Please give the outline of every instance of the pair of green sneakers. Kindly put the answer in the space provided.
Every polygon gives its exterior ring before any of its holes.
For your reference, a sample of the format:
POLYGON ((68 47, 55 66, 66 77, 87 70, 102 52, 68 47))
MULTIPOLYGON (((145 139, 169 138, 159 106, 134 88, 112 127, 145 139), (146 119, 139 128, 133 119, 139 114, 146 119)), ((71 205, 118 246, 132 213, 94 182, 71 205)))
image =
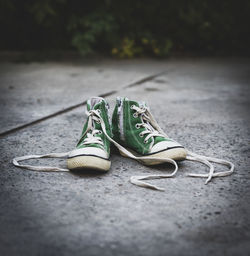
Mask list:
POLYGON ((150 113, 148 107, 142 102, 132 101, 125 98, 117 97, 116 104, 112 117, 112 121, 110 121, 109 106, 107 102, 102 98, 94 97, 87 101, 87 113, 88 117, 83 129, 81 137, 75 149, 70 152, 67 161, 68 168, 71 170, 80 169, 95 169, 103 171, 108 171, 111 165, 110 158, 110 145, 112 141, 116 145, 123 156, 131 156, 135 157, 146 165, 155 165, 165 161, 166 157, 175 160, 184 160, 188 152, 180 144, 167 137, 157 124, 150 113))
POLYGON ((198 177, 205 177, 207 183, 214 177, 218 177, 230 175, 234 169, 234 165, 229 161, 198 155, 185 149, 181 144, 169 138, 159 126, 152 115, 148 107, 144 102, 132 101, 126 98, 117 97, 116 103, 111 120, 108 103, 102 97, 92 97, 87 102, 87 120, 85 124, 79 141, 75 149, 69 152, 63 153, 54 153, 42 155, 31 155, 19 157, 13 159, 13 164, 19 167, 39 171, 63 171, 83 169, 93 169, 103 171, 108 171, 111 165, 110 156, 110 147, 112 142, 116 146, 122 155, 136 160, 146 165, 155 165, 167 162, 172 164, 176 167, 171 174, 158 175, 131 176, 130 182, 139 186, 160 190, 164 189, 148 183, 143 180, 174 177, 178 169, 177 161, 186 160, 199 162, 209 166, 209 174, 201 174, 191 173, 187 176, 198 177), (66 157, 68 169, 58 168, 59 167, 40 166, 22 165, 18 162, 25 160, 37 158, 62 158, 66 157), (215 172, 214 167, 211 162, 219 163, 229 167, 228 171, 215 172))

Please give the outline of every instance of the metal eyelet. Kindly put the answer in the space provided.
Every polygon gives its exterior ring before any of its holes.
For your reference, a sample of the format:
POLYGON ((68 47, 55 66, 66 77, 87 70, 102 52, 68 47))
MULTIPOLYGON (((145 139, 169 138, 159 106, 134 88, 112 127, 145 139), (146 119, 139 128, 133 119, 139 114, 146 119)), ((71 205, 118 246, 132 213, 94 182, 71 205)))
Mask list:
POLYGON ((137 113, 134 113, 133 116, 135 118, 139 117, 138 116, 137 113))
POLYGON ((147 142, 148 144, 148 140, 144 140, 145 145, 147 142))
POLYGON ((102 132, 103 131, 99 130, 98 134, 102 134, 102 132))
POLYGON ((130 108, 133 109, 135 105, 131 105, 130 108))
POLYGON ((141 127, 139 126, 141 125, 137 124, 135 125, 136 129, 139 129, 141 127))
POLYGON ((141 137, 145 136, 141 133, 138 135, 141 137))

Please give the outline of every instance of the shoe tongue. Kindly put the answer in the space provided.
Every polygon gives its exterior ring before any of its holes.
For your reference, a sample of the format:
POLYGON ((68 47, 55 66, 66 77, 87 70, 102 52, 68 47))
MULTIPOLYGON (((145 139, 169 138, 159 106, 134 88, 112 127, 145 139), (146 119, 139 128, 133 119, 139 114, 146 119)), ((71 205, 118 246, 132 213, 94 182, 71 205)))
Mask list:
MULTIPOLYGON (((147 106, 145 102, 143 101, 137 101, 129 100, 128 98, 124 98, 123 100, 129 101, 131 105, 132 104, 133 104, 137 106, 142 108, 146 108, 147 106)), ((117 99, 121 101, 122 99, 123 98, 118 97, 117 99)))
POLYGON ((139 107, 144 108, 148 107, 147 106, 145 102, 143 101, 139 102, 138 101, 139 107))
POLYGON ((87 108, 88 110, 97 109, 98 107, 97 105, 102 102, 104 101, 104 99, 100 97, 93 97, 89 99, 87 103, 87 108))

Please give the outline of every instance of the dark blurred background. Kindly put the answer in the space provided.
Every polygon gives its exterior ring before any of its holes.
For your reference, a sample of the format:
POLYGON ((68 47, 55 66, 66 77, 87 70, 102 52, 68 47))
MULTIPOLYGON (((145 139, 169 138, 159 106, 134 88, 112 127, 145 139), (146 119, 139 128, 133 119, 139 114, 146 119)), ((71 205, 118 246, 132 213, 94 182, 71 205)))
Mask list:
POLYGON ((169 55, 189 54, 202 55, 239 55, 243 56, 250 55, 249 47, 250 43, 250 0, 229 0, 223 1, 201 0, 171 0, 94 0, 90 1, 78 0, 0 0, 0 26, 1 30, 0 51, 20 51, 25 52, 30 51, 51 52, 70 51, 79 53, 84 56, 89 55, 99 54, 121 58, 128 58, 144 56, 165 57, 169 55))

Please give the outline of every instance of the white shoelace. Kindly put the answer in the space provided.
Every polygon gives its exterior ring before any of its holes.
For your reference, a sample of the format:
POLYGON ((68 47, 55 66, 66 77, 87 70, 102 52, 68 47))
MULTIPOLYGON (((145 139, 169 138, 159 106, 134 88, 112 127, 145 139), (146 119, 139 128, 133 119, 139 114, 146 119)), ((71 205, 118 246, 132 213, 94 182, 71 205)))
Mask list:
MULTIPOLYGON (((86 112, 89 118, 87 127, 86 132, 81 136, 83 137, 89 131, 93 128, 93 121, 100 123, 102 130, 108 139, 125 155, 130 158, 137 160, 156 160, 173 164, 175 168, 173 172, 169 174, 161 175, 155 174, 157 175, 132 176, 130 179, 131 183, 139 186, 164 191, 165 189, 151 184, 144 181, 145 180, 165 178, 169 178, 174 177, 178 170, 178 166, 176 162, 172 159, 168 158, 162 158, 150 157, 146 156, 138 157, 133 154, 125 148, 111 138, 107 133, 104 121, 100 115, 99 111, 95 110, 91 110, 86 112)), ((209 174, 199 174, 191 173, 187 176, 196 177, 202 177, 207 178, 205 185, 214 177, 218 177, 227 176, 233 173, 234 169, 234 165, 230 162, 225 160, 209 157, 202 156, 189 151, 186 160, 199 162, 204 164, 209 167, 209 174), (228 171, 219 172, 215 173, 213 165, 210 162, 218 163, 229 167, 228 171)), ((22 165, 18 162, 31 159, 46 158, 67 158, 70 152, 65 153, 54 153, 42 155, 30 155, 19 157, 13 158, 13 164, 18 167, 36 171, 69 171, 68 169, 46 166, 42 166, 22 165)), ((157 136, 159 136, 158 134, 166 135, 159 126, 148 109, 142 111, 145 117, 152 127, 154 127, 158 133, 157 132, 157 136)), ((92 143, 100 140, 95 138, 92 131, 92 135, 87 136, 84 143, 92 143)), ((153 131, 151 137, 155 136, 153 131)))
POLYGON ((86 114, 89 118, 88 119, 88 125, 86 130, 82 136, 81 135, 80 142, 84 136, 87 135, 87 137, 79 144, 81 145, 98 144, 99 144, 102 146, 104 145, 102 140, 101 137, 97 137, 94 135, 100 134, 103 132, 100 130, 94 129, 94 122, 100 123, 99 118, 94 115, 95 114, 97 113, 100 114, 99 110, 92 110, 91 112, 87 111, 86 110, 86 114))
POLYGON ((136 117, 139 115, 141 116, 142 122, 143 123, 137 123, 136 126, 136 128, 140 129, 138 128, 142 127, 146 129, 140 133, 139 136, 142 136, 147 135, 144 140, 144 143, 147 143, 150 138, 152 138, 152 142, 150 143, 149 150, 153 147, 154 143, 154 137, 166 137, 166 134, 160 132, 156 129, 153 128, 150 124, 150 117, 146 114, 148 113, 148 109, 145 107, 141 108, 134 105, 132 105, 131 108, 132 109, 136 111, 133 115, 136 117))
MULTIPOLYGON (((69 171, 69 169, 62 168, 49 166, 43 166, 23 165, 18 162, 20 162, 26 160, 44 158, 67 158, 70 152, 69 150, 69 152, 61 153, 53 153, 41 155, 28 155, 20 157, 15 157, 13 160, 13 164, 18 167, 27 169, 35 171, 44 171, 42 172, 58 171, 60 172, 69 171)), ((90 112, 86 111, 87 116, 89 117, 88 119, 88 123, 86 131, 82 135, 80 139, 81 140, 87 133, 87 137, 82 141, 81 145, 85 145, 94 143, 99 144, 103 146, 103 142, 101 138, 94 135, 98 134, 102 131, 92 128, 94 127, 94 121, 98 122, 99 124, 99 118, 102 119, 99 115, 101 113, 97 110, 91 110, 90 112), (97 115, 99 116, 98 118, 97 115)))
MULTIPOLYGON (((234 170, 234 164, 228 161, 221 159, 199 155, 188 150, 187 153, 186 160, 199 162, 204 164, 209 167, 209 174, 201 174, 191 173, 186 176, 193 177, 202 177, 207 178, 205 184, 207 184, 214 177, 218 177, 227 176, 232 174, 234 170), (210 162, 221 164, 229 167, 229 170, 215 173, 214 170, 214 166, 210 162)), ((140 134, 148 134, 145 140, 146 143, 149 138, 157 136, 168 137, 160 127, 147 107, 138 107, 132 104, 131 109, 137 111, 134 113, 135 117, 140 114, 142 118, 146 123, 137 124, 140 126, 146 128, 146 130, 140 134)), ((131 183, 139 186, 148 187, 159 190, 164 190, 164 189, 150 184, 142 181, 143 180, 163 178, 173 177, 176 173, 178 169, 177 163, 173 159, 164 158, 166 162, 174 163, 168 160, 174 161, 175 169, 173 173, 169 175, 154 175, 136 176, 132 176, 130 179, 131 183)), ((145 157, 149 160, 153 159, 157 160, 161 160, 163 158, 155 158, 145 157)), ((151 148, 154 143, 153 139, 149 147, 151 148)), ((139 160, 143 158, 136 157, 133 159, 139 160)), ((124 153, 122 149, 120 150, 124 153)))

